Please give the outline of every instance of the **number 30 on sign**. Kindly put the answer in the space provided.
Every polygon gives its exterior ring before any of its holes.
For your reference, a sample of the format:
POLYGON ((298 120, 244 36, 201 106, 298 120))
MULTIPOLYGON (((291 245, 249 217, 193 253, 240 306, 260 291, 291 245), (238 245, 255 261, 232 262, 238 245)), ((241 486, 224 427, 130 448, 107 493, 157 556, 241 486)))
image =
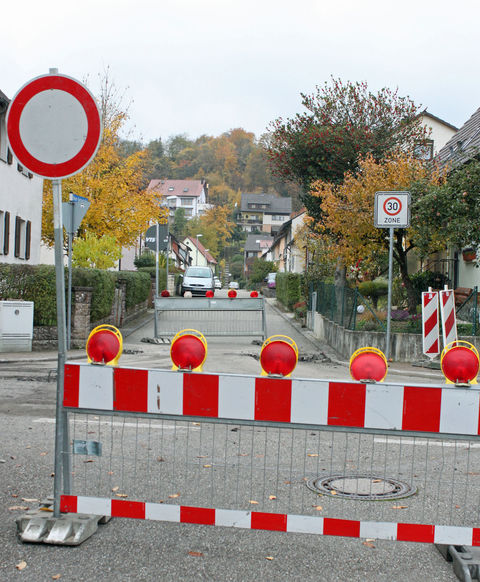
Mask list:
POLYGON ((392 191, 388 192, 375 192, 375 226, 379 228, 405 228, 409 226, 410 222, 410 214, 409 210, 410 202, 410 193, 406 191, 396 192, 398 191, 392 191))

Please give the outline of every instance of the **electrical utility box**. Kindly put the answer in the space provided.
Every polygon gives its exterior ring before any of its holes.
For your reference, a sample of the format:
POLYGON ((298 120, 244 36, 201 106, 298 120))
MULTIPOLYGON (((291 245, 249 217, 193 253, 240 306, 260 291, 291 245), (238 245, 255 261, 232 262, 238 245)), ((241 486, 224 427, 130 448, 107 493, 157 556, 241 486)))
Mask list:
POLYGON ((33 323, 34 303, 26 301, 0 301, 0 352, 23 352, 32 351, 33 323))

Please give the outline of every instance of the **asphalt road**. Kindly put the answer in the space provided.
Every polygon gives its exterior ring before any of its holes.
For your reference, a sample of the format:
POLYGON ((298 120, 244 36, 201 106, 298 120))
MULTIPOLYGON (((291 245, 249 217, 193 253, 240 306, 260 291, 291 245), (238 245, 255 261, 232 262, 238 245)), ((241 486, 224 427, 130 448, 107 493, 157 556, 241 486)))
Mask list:
MULTIPOLYGON (((55 354, 48 360, 37 361, 34 353, 31 359, 0 364, 0 549, 0 580, 45 581, 55 579, 70 581, 189 581, 198 579, 211 581, 254 581, 295 580, 337 582, 363 581, 407 582, 456 580, 451 568, 432 545, 378 540, 364 544, 365 540, 301 534, 291 534, 119 519, 102 526, 96 534, 79 547, 69 547, 22 544, 16 536, 15 517, 24 513, 24 507, 36 507, 39 500, 51 495, 53 487, 54 412, 55 406, 55 354), (23 561, 27 564, 21 572, 15 567, 23 561)), ((268 308, 269 334, 282 333, 289 335, 297 342, 300 353, 312 359, 299 362, 295 377, 348 378, 348 367, 327 357, 332 355, 328 347, 313 343, 277 312, 268 308)), ((255 374, 260 371, 257 358, 261 347, 248 338, 212 338, 208 343, 209 351, 205 370, 255 374)), ((169 344, 157 345, 140 341, 153 336, 153 322, 126 337, 122 366, 170 367, 169 344)), ((437 373, 395 365, 392 375, 394 381, 428 382, 438 377, 437 373)), ((195 492, 195 477, 185 473, 195 492)))

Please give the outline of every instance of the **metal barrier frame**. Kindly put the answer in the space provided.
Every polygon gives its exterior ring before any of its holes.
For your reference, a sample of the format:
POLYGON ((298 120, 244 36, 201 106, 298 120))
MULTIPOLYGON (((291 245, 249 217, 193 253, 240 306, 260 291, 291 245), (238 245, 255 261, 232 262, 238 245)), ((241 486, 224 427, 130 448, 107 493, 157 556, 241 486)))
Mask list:
MULTIPOLYGON (((147 417, 204 422, 220 422, 254 426, 302 428, 387 435, 391 434, 427 438, 480 440, 480 389, 474 386, 462 387, 443 385, 405 385, 389 383, 377 384, 310 379, 294 379, 226 374, 200 374, 157 369, 121 368, 67 362, 65 369, 65 387, 63 410, 86 414, 147 417)), ((292 532, 458 545, 480 546, 480 527, 403 522, 382 522, 205 507, 199 507, 72 495, 69 483, 64 483, 64 491, 59 500, 62 512, 101 514, 99 515, 292 532)))
POLYGON ((222 298, 194 297, 190 298, 178 297, 155 297, 155 321, 156 337, 168 337, 172 335, 171 331, 166 332, 162 332, 160 325, 159 316, 161 312, 189 311, 212 312, 235 312, 239 311, 250 312, 261 312, 261 324, 254 332, 235 332, 235 330, 227 329, 224 331, 205 332, 203 327, 201 331, 206 337, 221 336, 252 336, 256 337, 260 336, 264 341, 267 337, 265 305, 265 300, 263 297, 253 298, 222 298))

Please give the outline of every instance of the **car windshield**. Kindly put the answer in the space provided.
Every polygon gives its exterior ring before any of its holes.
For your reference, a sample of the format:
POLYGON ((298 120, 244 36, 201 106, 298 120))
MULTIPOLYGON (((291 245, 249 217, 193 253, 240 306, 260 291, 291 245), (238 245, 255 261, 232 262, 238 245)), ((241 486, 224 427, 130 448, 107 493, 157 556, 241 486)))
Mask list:
POLYGON ((187 269, 185 276, 187 277, 204 278, 211 278, 212 276, 211 272, 209 268, 196 267, 192 267, 187 269))

